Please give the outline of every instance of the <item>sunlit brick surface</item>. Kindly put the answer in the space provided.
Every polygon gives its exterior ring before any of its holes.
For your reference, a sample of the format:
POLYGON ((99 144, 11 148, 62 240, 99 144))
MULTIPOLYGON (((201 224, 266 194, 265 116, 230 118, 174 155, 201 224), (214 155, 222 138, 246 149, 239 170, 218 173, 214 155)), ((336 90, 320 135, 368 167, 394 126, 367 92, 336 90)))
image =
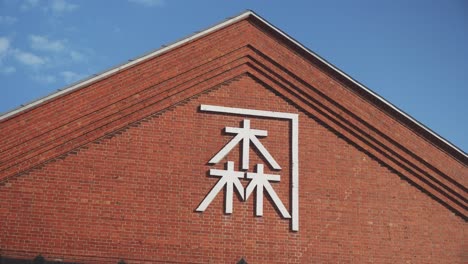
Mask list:
MULTIPOLYGON (((86 263, 115 263, 122 258, 128 263, 236 263, 243 255, 248 263, 467 263, 464 212, 460 203, 465 193, 459 190, 466 180, 467 167, 419 136, 396 119, 350 89, 252 22, 245 20, 208 36, 5 121, 0 126, 2 138, 0 157, 0 255, 32 258, 40 253, 47 258, 86 263), (241 159, 238 146, 220 163, 213 165, 207 163, 233 136, 222 132, 226 126, 239 127, 245 116, 199 112, 200 104, 216 105, 299 114, 299 232, 291 232, 289 219, 283 219, 265 194, 263 217, 256 217, 254 196, 243 202, 235 195, 232 215, 224 215, 224 197, 221 192, 203 213, 194 211, 219 178, 208 176, 210 168, 224 169, 223 162, 233 161, 238 170, 241 159), (446 186, 444 195, 431 189, 434 184, 446 186), (434 182, 427 185, 426 177, 434 182)), ((252 128, 268 130, 268 136, 260 140, 283 169, 275 172, 266 166, 266 172, 281 175, 281 182, 271 184, 282 201, 290 209, 291 184, 290 127, 288 121, 268 118, 249 117, 252 128)), ((250 169, 266 162, 251 149, 250 169)))

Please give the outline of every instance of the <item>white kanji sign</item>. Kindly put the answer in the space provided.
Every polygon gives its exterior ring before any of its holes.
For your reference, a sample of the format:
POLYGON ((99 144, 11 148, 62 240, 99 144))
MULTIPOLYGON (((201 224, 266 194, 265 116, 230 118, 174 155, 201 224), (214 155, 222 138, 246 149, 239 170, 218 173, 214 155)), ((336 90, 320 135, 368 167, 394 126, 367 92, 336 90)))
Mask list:
POLYGON ((259 136, 266 137, 268 133, 264 130, 258 130, 250 128, 250 120, 243 120, 243 127, 241 128, 226 127, 225 130, 226 133, 237 134, 234 138, 213 157, 208 163, 215 164, 222 160, 241 140, 243 141, 242 150, 242 169, 247 170, 249 169, 249 161, 250 157, 249 154, 250 142, 252 142, 255 146, 266 159, 273 168, 277 170, 281 168, 268 151, 258 139, 259 136))
POLYGON ((250 120, 244 119, 242 123, 242 127, 225 127, 225 133, 235 135, 209 162, 209 164, 217 164, 224 158, 237 146, 242 142, 241 149, 242 156, 241 163, 241 167, 243 171, 235 171, 234 161, 227 161, 225 170, 214 169, 210 169, 209 176, 221 177, 218 181, 212 188, 195 211, 204 212, 214 199, 224 188, 226 189, 225 204, 225 213, 230 214, 233 212, 233 198, 235 189, 243 201, 247 200, 255 190, 256 192, 256 216, 263 216, 263 197, 266 192, 270 197, 283 218, 291 218, 293 231, 298 231, 298 123, 298 114, 254 110, 250 109, 233 108, 217 106, 201 105, 200 109, 204 111, 230 114, 265 117, 290 120, 292 125, 291 148, 291 166, 292 172, 291 195, 291 215, 269 182, 280 182, 280 175, 264 173, 264 164, 256 164, 256 172, 249 172, 250 152, 251 145, 255 146, 259 152, 272 168, 276 170, 281 170, 280 166, 270 153, 260 141, 258 137, 264 137, 268 136, 268 131, 251 128, 250 120), (243 187, 241 180, 248 181, 247 188, 243 187))
POLYGON ((235 187, 243 200, 244 198, 244 188, 238 178, 244 178, 244 172, 234 171, 234 162, 228 161, 226 170, 210 169, 210 176, 220 176, 221 178, 208 194, 197 209, 197 211, 204 211, 209 205, 218 193, 226 186, 226 192, 225 213, 229 214, 232 213, 233 191, 234 186, 235 187))
POLYGON ((252 179, 248 185, 246 189, 245 200, 249 198, 254 189, 256 189, 256 216, 263 216, 263 190, 265 189, 272 199, 284 218, 291 218, 289 213, 276 193, 270 183, 270 181, 280 182, 280 175, 264 174, 263 168, 263 164, 257 164, 257 173, 247 173, 247 178, 252 179))

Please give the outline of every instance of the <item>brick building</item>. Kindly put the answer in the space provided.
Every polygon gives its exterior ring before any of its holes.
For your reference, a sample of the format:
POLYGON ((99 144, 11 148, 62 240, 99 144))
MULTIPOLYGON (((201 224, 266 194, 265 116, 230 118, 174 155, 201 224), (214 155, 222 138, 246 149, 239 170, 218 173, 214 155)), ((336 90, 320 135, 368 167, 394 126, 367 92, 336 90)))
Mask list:
POLYGON ((166 263, 468 263, 466 231, 468 155, 413 119, 251 11, 247 11, 215 26, 140 58, 79 83, 0 117, 0 263, 20 263, 41 255, 48 261, 83 263, 166 263))

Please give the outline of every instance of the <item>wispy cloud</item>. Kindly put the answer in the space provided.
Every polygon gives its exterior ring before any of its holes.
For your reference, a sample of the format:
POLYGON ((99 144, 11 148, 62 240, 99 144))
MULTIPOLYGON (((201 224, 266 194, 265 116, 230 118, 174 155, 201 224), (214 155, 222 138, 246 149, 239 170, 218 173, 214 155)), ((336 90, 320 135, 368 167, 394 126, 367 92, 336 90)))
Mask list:
POLYGON ((46 37, 38 35, 30 35, 29 37, 32 50, 33 49, 43 51, 55 52, 59 52, 64 50, 65 48, 64 41, 58 40, 50 40, 46 37))
POLYGON ((16 72, 16 68, 12 66, 4 66, 0 65, 0 73, 3 74, 7 75, 16 72))
POLYGON ((24 0, 20 6, 20 10, 25 11, 38 7, 40 7, 43 11, 47 12, 50 11, 55 14, 59 15, 76 10, 79 6, 66 0, 51 0, 47 1, 37 0, 24 0))
POLYGON ((40 75, 35 75, 31 77, 33 80, 42 84, 51 84, 56 82, 57 80, 58 79, 54 76, 52 75, 42 74, 40 75))
POLYGON ((70 46, 67 39, 54 39, 46 35, 32 34, 26 37, 26 41, 27 47, 16 47, 10 37, 0 35, 0 76, 4 76, 14 74, 21 69, 23 74, 39 84, 46 85, 61 83, 71 84, 87 76, 71 69, 64 71, 63 68, 73 66, 87 61, 87 54, 93 50, 76 50, 70 46))
POLYGON ((10 16, 0 16, 0 25, 11 25, 17 22, 17 18, 10 16))
POLYGON ((55 62, 60 56, 60 60, 62 63, 66 62, 65 58, 69 60, 69 62, 82 62, 86 60, 86 55, 78 51, 74 50, 67 46, 67 40, 52 40, 45 36, 37 35, 30 35, 29 37, 31 49, 39 51, 51 53, 57 55, 53 55, 53 59, 55 56, 55 62))
POLYGON ((6 37, 0 37, 0 74, 11 74, 15 72, 16 70, 16 68, 12 66, 7 66, 3 65, 3 60, 7 55, 9 53, 10 47, 10 39, 6 37))
POLYGON ((162 6, 164 5, 164 1, 162 0, 128 0, 129 2, 142 5, 147 7, 151 7, 162 6))
POLYGON ((44 58, 29 52, 25 52, 20 50, 15 50, 14 52, 14 56, 17 61, 25 65, 34 67, 43 65, 47 62, 47 58, 44 58))
POLYGON ((77 62, 85 61, 86 60, 86 56, 83 54, 77 51, 71 50, 69 54, 72 60, 72 61, 77 62))
POLYGON ((76 73, 71 71, 63 71, 59 73, 67 85, 68 84, 75 82, 84 78, 85 76, 86 75, 76 73))
POLYGON ((20 8, 23 11, 25 11, 35 7, 38 6, 39 2, 39 0, 24 0, 21 5, 20 8))
POLYGON ((10 39, 6 37, 0 37, 0 59, 4 56, 5 56, 8 50, 9 50, 10 44, 10 39))
POLYGON ((70 3, 64 0, 53 0, 50 5, 50 8, 54 13, 59 14, 73 11, 78 8, 78 5, 70 3))

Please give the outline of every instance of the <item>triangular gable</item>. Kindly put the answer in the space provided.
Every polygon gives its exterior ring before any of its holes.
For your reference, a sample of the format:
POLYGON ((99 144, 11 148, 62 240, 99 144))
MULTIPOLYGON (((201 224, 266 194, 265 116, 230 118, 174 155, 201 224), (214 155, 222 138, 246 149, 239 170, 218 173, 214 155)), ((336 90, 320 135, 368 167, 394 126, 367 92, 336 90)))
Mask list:
POLYGON ((399 175, 451 210, 465 218, 467 205, 465 181, 467 172, 468 155, 442 138, 284 33, 253 12, 248 11, 199 33, 135 60, 79 83, 47 97, 1 116, 0 132, 3 138, 0 151, 0 179, 4 180, 68 154, 91 142, 128 128, 143 118, 157 114, 211 88, 229 81, 238 76, 245 74, 274 89, 290 100, 301 110, 319 120, 364 152, 388 166, 399 175))

